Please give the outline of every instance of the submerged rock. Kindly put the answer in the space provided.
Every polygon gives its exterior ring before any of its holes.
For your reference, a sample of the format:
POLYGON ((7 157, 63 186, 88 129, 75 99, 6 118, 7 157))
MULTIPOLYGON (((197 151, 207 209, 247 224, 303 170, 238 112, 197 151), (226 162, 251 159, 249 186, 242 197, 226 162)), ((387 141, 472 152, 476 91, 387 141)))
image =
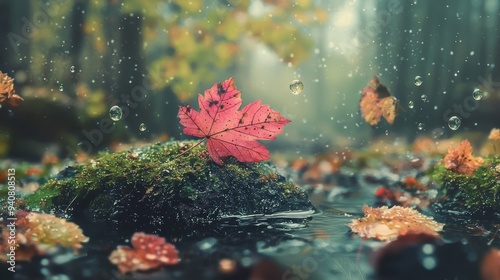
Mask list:
MULTIPOLYGON (((240 216, 258 215, 261 219, 267 215, 278 217, 280 222, 287 220, 288 215, 274 215, 281 212, 298 211, 304 213, 312 213, 313 207, 302 189, 279 174, 271 165, 264 163, 240 163, 229 157, 224 165, 218 165, 211 160, 205 147, 201 146, 192 147, 196 142, 166 142, 116 153, 103 153, 97 158, 86 163, 66 168, 54 179, 49 181, 36 192, 26 198, 27 205, 32 209, 39 209, 47 211, 63 212, 76 220, 113 225, 115 229, 123 232, 144 231, 168 233, 181 236, 220 230, 221 222, 240 216)), ((300 220, 304 221, 308 215, 299 215, 300 220)))

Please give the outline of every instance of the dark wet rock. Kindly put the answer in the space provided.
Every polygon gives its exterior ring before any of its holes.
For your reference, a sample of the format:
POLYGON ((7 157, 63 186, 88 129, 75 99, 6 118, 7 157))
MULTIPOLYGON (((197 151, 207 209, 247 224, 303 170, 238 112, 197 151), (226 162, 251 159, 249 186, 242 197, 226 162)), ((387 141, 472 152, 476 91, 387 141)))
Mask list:
MULTIPOLYGON (((26 198, 26 203, 30 208, 63 213, 78 221, 85 227, 86 222, 105 226, 103 230, 115 229, 119 232, 132 232, 137 230, 168 234, 174 236, 195 235, 199 232, 211 232, 220 230, 220 223, 226 219, 240 216, 259 215, 263 218, 267 215, 280 212, 311 211, 313 207, 303 190, 277 173, 274 167, 265 163, 242 164, 229 157, 223 166, 219 166, 210 159, 205 147, 197 146, 189 150, 195 142, 166 142, 116 153, 103 153, 97 158, 86 163, 67 168, 33 194, 26 198)), ((288 219, 286 214, 279 217, 281 222, 288 219)), ((301 220, 305 220, 302 214, 301 220)))

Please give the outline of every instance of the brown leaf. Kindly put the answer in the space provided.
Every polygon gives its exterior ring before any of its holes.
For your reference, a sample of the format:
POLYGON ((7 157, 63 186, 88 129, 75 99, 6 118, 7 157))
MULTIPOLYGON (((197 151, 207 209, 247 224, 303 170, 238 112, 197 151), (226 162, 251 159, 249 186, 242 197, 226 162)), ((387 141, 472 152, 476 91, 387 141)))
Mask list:
POLYGON ((6 94, 8 99, 9 98, 10 98, 11 93, 14 89, 13 78, 12 78, 5 74, 0 71, 0 94, 6 94))
POLYGON ((13 107, 16 107, 20 105, 24 100, 23 98, 13 91, 12 92, 11 96, 7 99, 7 104, 8 104, 13 107))
POLYGON ((469 141, 464 139, 458 146, 457 148, 449 147, 448 152, 442 161, 445 165, 446 169, 454 172, 459 174, 463 174, 467 176, 472 176, 476 169, 483 164, 484 160, 480 157, 475 157, 472 155, 473 149, 469 141))
POLYGON ((372 126, 378 124, 380 121, 381 117, 384 117, 389 124, 392 124, 397 114, 397 99, 391 95, 387 88, 379 82, 378 77, 374 77, 370 82, 370 86, 364 88, 362 92, 362 96, 360 102, 360 110, 365 121, 372 126))
POLYGON ((401 235, 404 235, 410 233, 424 233, 436 236, 438 236, 438 231, 442 231, 444 224, 439 223, 413 209, 399 206, 393 206, 391 209, 386 206, 378 208, 374 208, 364 205, 363 210, 365 218, 353 219, 349 225, 352 231, 365 238, 374 238, 385 241, 394 239, 401 235))
POLYGON ((17 107, 20 103, 24 101, 24 99, 16 93, 15 92, 13 83, 14 79, 5 74, 0 71, 0 103, 5 103, 13 107, 17 107))

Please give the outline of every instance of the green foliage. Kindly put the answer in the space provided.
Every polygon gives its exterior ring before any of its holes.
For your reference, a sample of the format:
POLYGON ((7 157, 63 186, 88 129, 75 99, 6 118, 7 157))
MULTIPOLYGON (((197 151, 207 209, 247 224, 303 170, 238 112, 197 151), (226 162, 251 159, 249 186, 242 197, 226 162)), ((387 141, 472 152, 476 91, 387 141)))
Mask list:
POLYGON ((432 170, 431 177, 438 182, 447 198, 451 200, 456 198, 463 203, 464 209, 472 213, 493 209, 498 211, 500 208, 500 173, 497 166, 500 164, 500 157, 491 156, 486 158, 484 164, 477 169, 471 177, 455 173, 444 168, 444 164, 440 164, 432 170))

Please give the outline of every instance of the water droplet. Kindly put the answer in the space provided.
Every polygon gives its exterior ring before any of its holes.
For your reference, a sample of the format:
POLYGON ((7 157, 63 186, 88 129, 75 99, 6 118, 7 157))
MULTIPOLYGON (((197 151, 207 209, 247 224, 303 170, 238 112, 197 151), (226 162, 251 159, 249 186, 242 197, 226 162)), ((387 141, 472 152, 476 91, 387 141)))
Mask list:
POLYGON ((421 76, 416 76, 414 82, 416 86, 418 86, 422 85, 423 81, 421 76))
POLYGON ((437 128, 432 131, 432 135, 433 139, 438 139, 442 136, 444 135, 444 131, 440 128, 437 128))
POLYGON ((291 91, 294 95, 297 95, 301 93, 304 87, 304 84, 299 80, 293 80, 290 85, 290 89, 291 91))
POLYGON ((418 123, 417 127, 419 131, 420 130, 423 130, 424 128, 424 124, 422 123, 418 123))
POLYGON ((414 102, 413 101, 409 101, 408 106, 411 110, 412 109, 414 108, 414 102))
POLYGON ((123 114, 122 110, 119 106, 115 105, 110 108, 109 113, 110 118, 114 121, 117 121, 121 119, 123 114))
POLYGON ((389 135, 389 131, 387 130, 385 130, 385 135, 389 135))
POLYGON ((421 95, 421 97, 422 101, 426 102, 427 100, 427 96, 425 94, 421 95))
POLYGON ((461 119, 456 116, 452 116, 448 121, 448 125, 451 130, 456 130, 460 127, 461 123, 461 119))
POLYGON ((475 100, 481 100, 483 97, 483 92, 479 89, 475 88, 472 94, 472 95, 475 100))
POLYGON ((64 91, 64 89, 62 85, 59 86, 59 91, 62 91, 60 92, 64 91))
POLYGON ((75 72, 75 66, 71 66, 70 68, 70 72, 73 73, 75 72))
POLYGON ((147 128, 145 124, 143 123, 141 123, 139 127, 140 132, 141 131, 145 131, 147 128))

